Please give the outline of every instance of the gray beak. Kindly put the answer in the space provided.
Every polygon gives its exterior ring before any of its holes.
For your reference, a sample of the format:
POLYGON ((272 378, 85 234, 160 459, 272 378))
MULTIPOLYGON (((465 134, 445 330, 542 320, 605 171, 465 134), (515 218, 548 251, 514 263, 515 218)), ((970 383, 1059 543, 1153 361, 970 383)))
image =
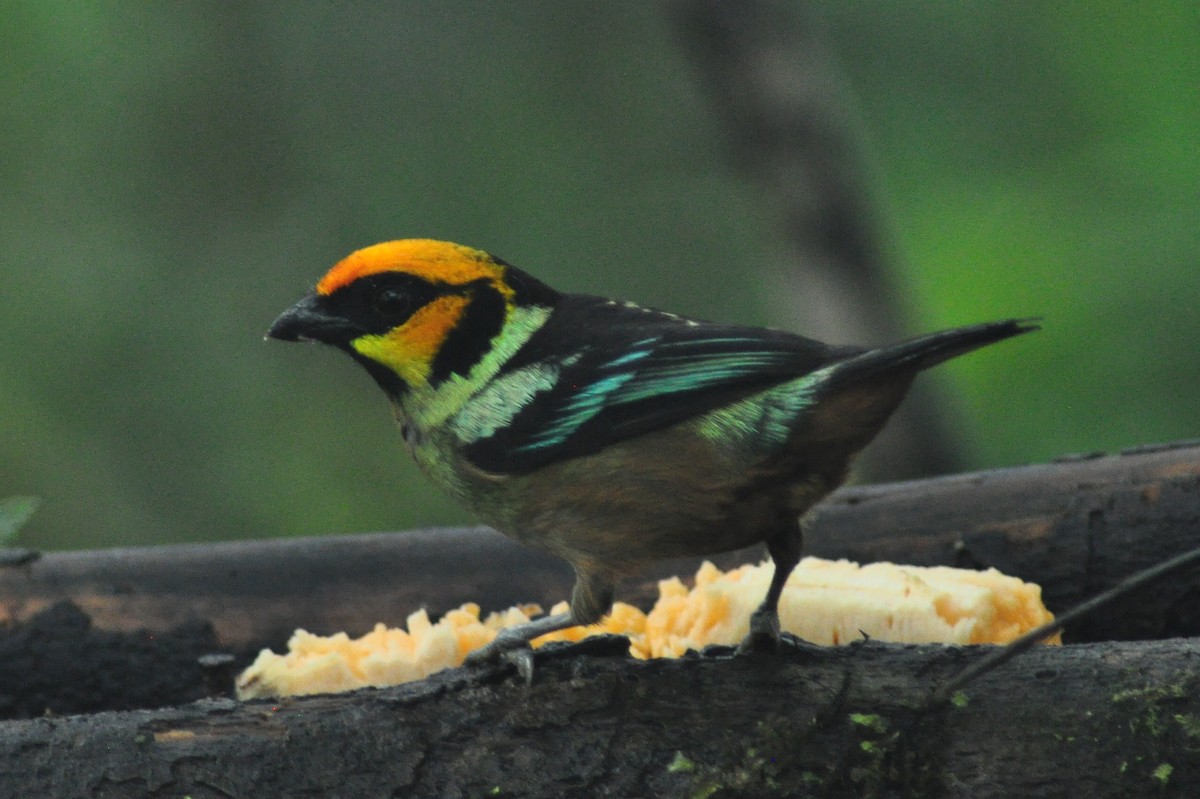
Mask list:
POLYGON ((308 295, 280 315, 274 322, 266 333, 266 337, 286 341, 315 341, 333 345, 344 345, 362 333, 360 329, 341 316, 330 312, 319 295, 313 293, 308 295))

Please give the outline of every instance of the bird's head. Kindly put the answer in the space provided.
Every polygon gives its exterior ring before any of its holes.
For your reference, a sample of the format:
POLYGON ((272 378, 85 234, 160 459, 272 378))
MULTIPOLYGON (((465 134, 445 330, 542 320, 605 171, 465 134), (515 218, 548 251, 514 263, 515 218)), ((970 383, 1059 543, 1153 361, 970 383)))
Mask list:
POLYGON ((332 268, 317 284, 315 290, 283 313, 270 327, 267 337, 288 341, 317 341, 342 349, 363 364, 385 391, 396 397, 411 389, 434 388, 456 374, 465 378, 502 340, 519 307, 535 307, 549 311, 558 298, 555 291, 488 253, 453 243, 422 239, 411 239, 380 243, 354 252, 332 268))

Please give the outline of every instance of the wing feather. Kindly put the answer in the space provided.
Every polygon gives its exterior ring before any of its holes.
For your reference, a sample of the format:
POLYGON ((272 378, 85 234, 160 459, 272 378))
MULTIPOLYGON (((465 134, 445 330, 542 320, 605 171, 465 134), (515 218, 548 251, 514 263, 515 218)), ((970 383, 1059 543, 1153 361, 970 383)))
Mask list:
POLYGON ((524 473, 556 461, 595 452, 625 438, 659 429, 724 405, 750 393, 808 373, 857 350, 833 347, 785 332, 687 320, 674 315, 592 297, 567 295, 546 324, 505 367, 509 371, 540 363, 559 372, 552 387, 535 395, 505 427, 466 445, 466 456, 479 468, 499 473, 524 473))

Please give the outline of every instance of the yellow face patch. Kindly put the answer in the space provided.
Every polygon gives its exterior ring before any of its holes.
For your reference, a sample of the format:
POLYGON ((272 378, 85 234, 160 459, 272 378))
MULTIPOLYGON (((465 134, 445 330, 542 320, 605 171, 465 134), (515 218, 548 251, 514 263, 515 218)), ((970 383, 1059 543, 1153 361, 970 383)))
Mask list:
POLYGON ((513 291, 503 281, 503 267, 498 264, 485 252, 453 243, 426 239, 408 239, 381 243, 356 251, 334 266, 317 285, 317 294, 328 295, 362 277, 385 272, 400 272, 422 278, 432 283, 462 285, 481 278, 489 279, 509 299, 513 291))
POLYGON ((433 361, 451 331, 455 328, 470 301, 468 297, 460 295, 451 295, 438 298, 423 307, 404 323, 382 335, 363 335, 351 342, 351 346, 360 354, 392 370, 410 386, 419 387, 427 384, 433 361))

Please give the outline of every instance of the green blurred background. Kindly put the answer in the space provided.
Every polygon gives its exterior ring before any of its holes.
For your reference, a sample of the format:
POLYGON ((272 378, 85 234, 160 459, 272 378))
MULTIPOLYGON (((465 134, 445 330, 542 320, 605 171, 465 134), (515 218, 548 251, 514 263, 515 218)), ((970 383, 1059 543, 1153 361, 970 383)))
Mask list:
MULTIPOLYGON (((0 294, 0 495, 39 495, 43 504, 14 543, 48 549, 395 529, 468 520, 428 487, 404 456, 386 404, 365 373, 332 351, 262 342, 268 323, 345 253, 378 240, 409 236, 442 237, 488 249, 563 289, 614 295, 696 316, 815 332, 767 297, 786 264, 781 214, 758 186, 730 166, 716 114, 665 7, 656 3, 93 3, 3 2, 2 213, 4 279, 0 294)), ((854 98, 901 294, 894 299, 910 332, 1010 315, 1044 315, 1044 332, 949 365, 938 378, 957 394, 968 461, 979 468, 1044 460, 1063 453, 1195 437, 1200 419, 1200 157, 1200 6, 1181 2, 820 3, 831 42, 854 98)))

